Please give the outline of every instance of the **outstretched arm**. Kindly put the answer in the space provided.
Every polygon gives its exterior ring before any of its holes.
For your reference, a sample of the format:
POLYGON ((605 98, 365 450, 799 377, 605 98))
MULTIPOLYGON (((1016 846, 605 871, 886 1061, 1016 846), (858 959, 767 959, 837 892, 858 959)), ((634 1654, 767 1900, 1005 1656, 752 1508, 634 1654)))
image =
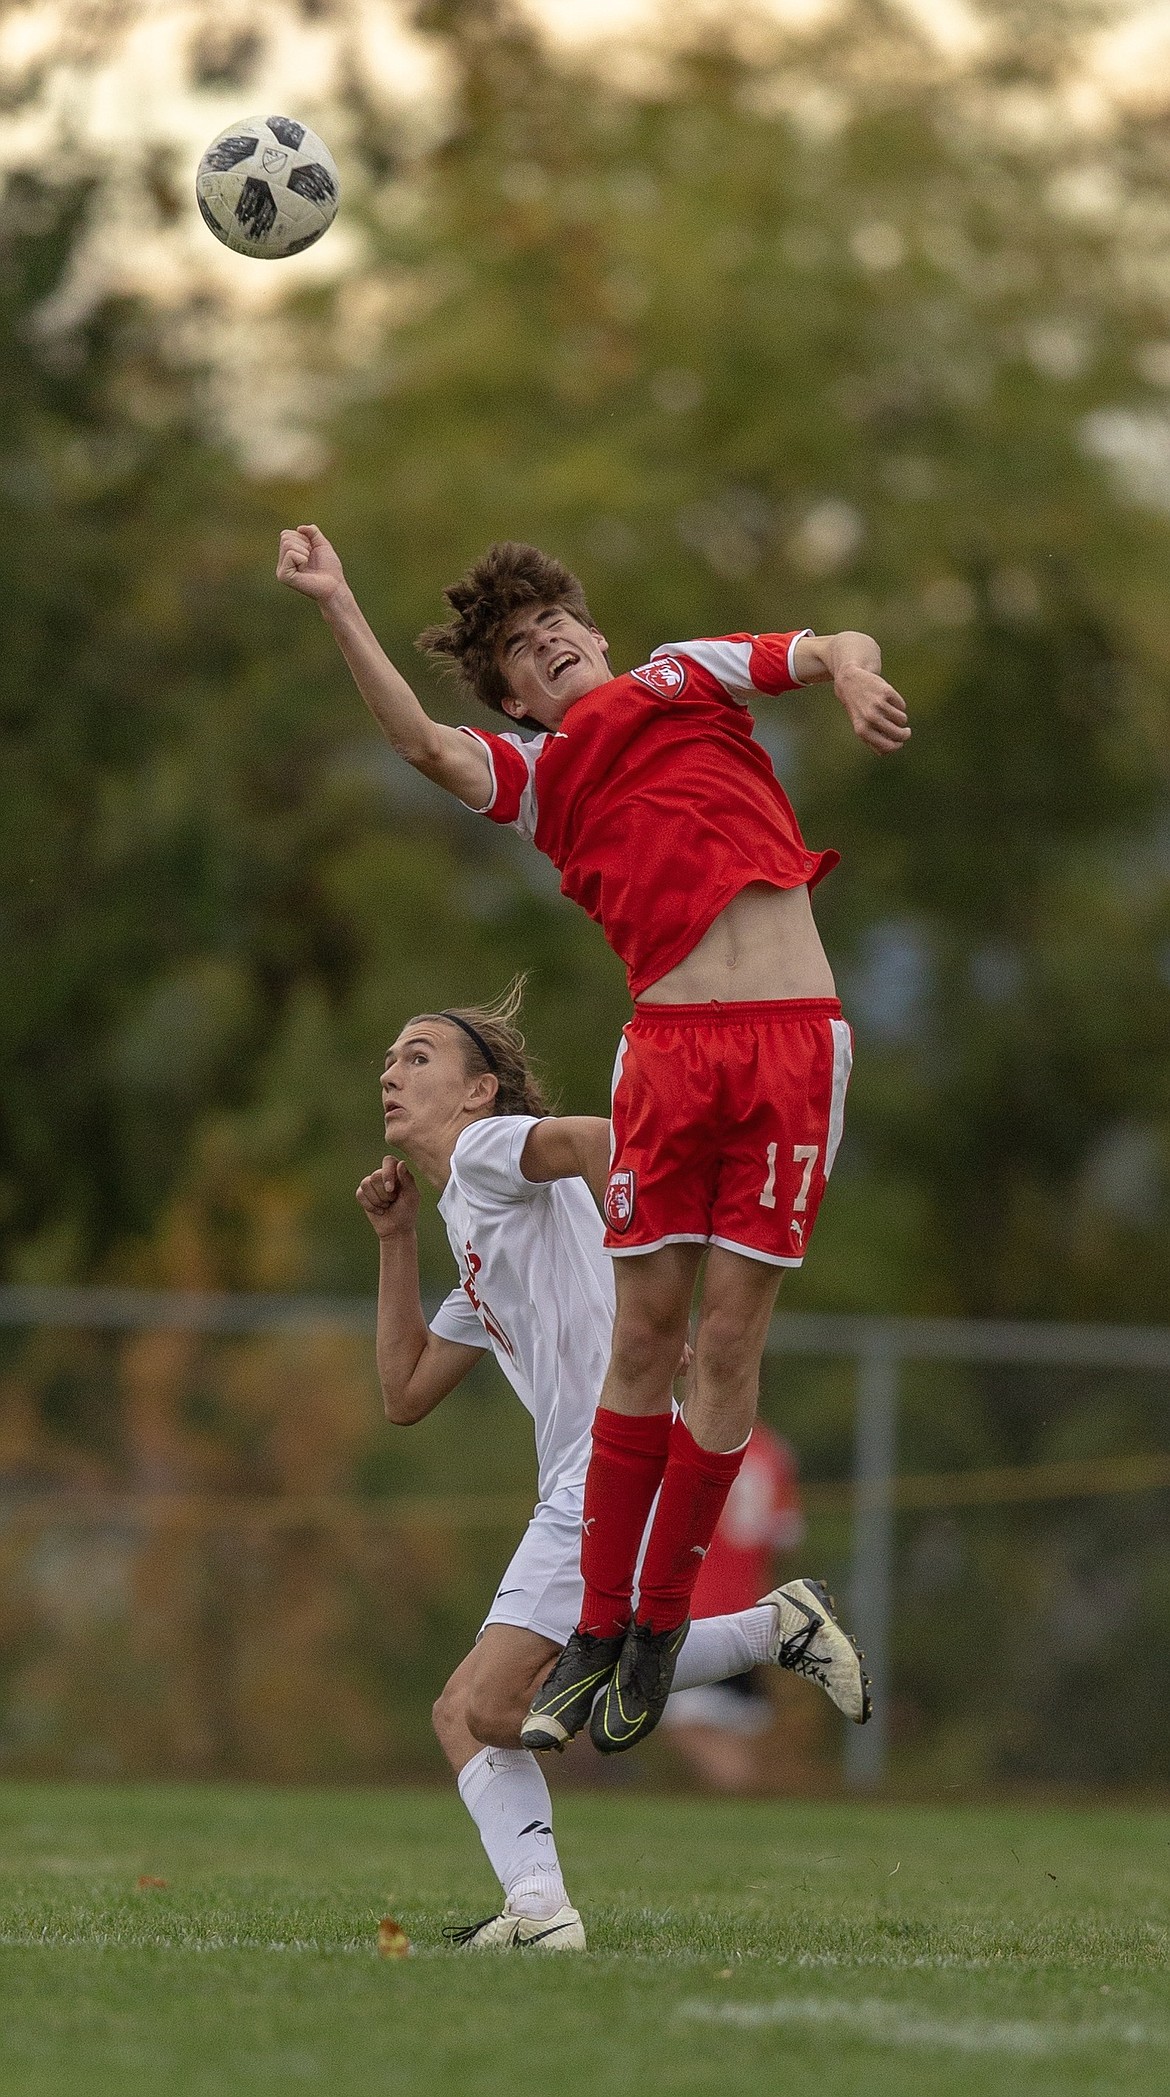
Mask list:
POLYGON ((408 1169, 390 1156, 358 1186, 357 1197, 380 1240, 380 1260, 376 1357, 386 1416, 395 1424, 406 1425, 420 1421, 450 1393, 487 1350, 461 1345, 429 1331, 420 1301, 416 1230, 418 1189, 408 1169))
POLYGON ((528 1135, 521 1156, 521 1170, 527 1181, 540 1182, 578 1176, 585 1180, 600 1207, 610 1167, 610 1122, 596 1116, 552 1116, 537 1122, 528 1135))
POLYGON ((307 524, 281 533, 277 578, 293 590, 316 601, 334 635, 362 697, 389 743, 410 765, 474 809, 484 809, 491 798, 493 783, 487 754, 481 742, 429 718, 408 684, 389 660, 357 604, 335 549, 315 525, 307 524))
POLYGON ((881 675, 881 652, 874 638, 857 632, 845 631, 829 637, 803 635, 795 644, 792 667, 802 684, 832 680, 836 694, 849 715, 854 731, 870 748, 881 754, 893 752, 908 740, 911 734, 904 699, 881 675))

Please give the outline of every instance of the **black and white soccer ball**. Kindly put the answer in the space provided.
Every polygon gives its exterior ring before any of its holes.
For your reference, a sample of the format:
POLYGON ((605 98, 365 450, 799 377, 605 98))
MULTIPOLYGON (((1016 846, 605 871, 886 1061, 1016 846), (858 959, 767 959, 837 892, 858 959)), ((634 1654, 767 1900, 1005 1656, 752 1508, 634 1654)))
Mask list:
POLYGON ((260 259, 282 259, 305 251, 327 231, 338 209, 339 185, 335 162, 320 138, 300 122, 282 115, 247 118, 229 126, 209 145, 200 162, 196 178, 196 193, 201 215, 213 234, 233 251, 260 259))

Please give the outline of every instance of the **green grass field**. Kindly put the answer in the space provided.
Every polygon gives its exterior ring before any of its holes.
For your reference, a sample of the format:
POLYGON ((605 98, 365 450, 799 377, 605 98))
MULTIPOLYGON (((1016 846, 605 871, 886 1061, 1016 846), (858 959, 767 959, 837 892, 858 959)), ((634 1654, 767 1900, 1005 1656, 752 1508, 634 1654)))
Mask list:
POLYGON ((442 1947, 441 1924, 489 1913, 494 1885, 456 1798, 441 1792, 287 1793, 225 1788, 10 1786, 0 1788, 0 2087, 7 2097, 63 2093, 326 2091, 340 2097, 600 2093, 781 2091, 788 2097, 1003 2093, 1012 2079, 1032 2093, 1164 2093, 1170 2086, 1170 1816, 1152 1811, 880 1807, 565 1794, 556 1808, 566 1876, 592 1936, 586 1958, 476 1957, 442 1947), (386 1911, 403 1921, 418 1949, 411 1961, 379 1961, 375 1925, 386 1911))

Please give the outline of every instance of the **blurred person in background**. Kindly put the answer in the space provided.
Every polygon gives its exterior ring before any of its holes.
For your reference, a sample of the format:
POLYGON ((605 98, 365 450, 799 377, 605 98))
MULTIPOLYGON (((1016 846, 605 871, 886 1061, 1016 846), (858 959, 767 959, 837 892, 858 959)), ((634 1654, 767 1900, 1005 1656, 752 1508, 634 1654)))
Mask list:
MULTIPOLYGON (((388 1052, 380 1083, 386 1140, 435 1188, 460 1279, 428 1324, 421 1305, 416 1231, 419 1191, 413 1172, 391 1155, 361 1182, 356 1196, 379 1239, 377 1366, 387 1418, 404 1427, 425 1419, 489 1350, 533 1420, 538 1460, 538 1505, 503 1577, 472 1650, 451 1676, 433 1708, 435 1731, 505 1896, 502 1911, 449 1934, 471 1949, 585 1949, 584 1926, 566 1891, 553 1832, 551 1798, 540 1764, 520 1739, 526 1712, 573 1631, 582 1604, 581 1540, 591 1425, 609 1356, 615 1294, 597 1197, 609 1171, 610 1123, 597 1116, 550 1117, 515 1023, 523 985, 518 981, 496 1004, 423 1014, 409 1020, 388 1052)), ((767 1661, 813 1676, 839 1708, 855 1714, 867 1701, 859 1659, 813 1582, 795 1581, 757 1606, 692 1625, 678 1657, 680 1687, 717 1681, 767 1661)))
MULTIPOLYGON (((750 1608, 773 1586, 779 1555, 793 1552, 802 1541, 806 1527, 799 1494, 797 1462, 791 1446, 758 1418, 698 1578, 692 1600, 692 1621, 750 1608)), ((760 1741, 776 1724, 777 1710, 767 1691, 765 1671, 758 1666, 720 1682, 672 1692, 663 1719, 675 1749, 711 1789, 731 1794, 751 1792, 762 1782, 760 1741)))

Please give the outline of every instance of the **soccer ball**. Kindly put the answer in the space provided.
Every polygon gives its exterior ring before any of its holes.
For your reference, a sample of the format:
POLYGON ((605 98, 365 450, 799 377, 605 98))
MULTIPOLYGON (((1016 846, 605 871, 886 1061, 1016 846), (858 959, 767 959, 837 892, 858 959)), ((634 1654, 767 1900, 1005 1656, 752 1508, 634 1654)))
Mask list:
POLYGON ((215 236, 235 252, 261 259, 283 259, 307 249, 327 231, 335 216, 340 198, 337 168, 326 146, 310 129, 290 118, 277 115, 248 118, 226 128, 203 153, 196 177, 196 195, 202 217, 215 236))

